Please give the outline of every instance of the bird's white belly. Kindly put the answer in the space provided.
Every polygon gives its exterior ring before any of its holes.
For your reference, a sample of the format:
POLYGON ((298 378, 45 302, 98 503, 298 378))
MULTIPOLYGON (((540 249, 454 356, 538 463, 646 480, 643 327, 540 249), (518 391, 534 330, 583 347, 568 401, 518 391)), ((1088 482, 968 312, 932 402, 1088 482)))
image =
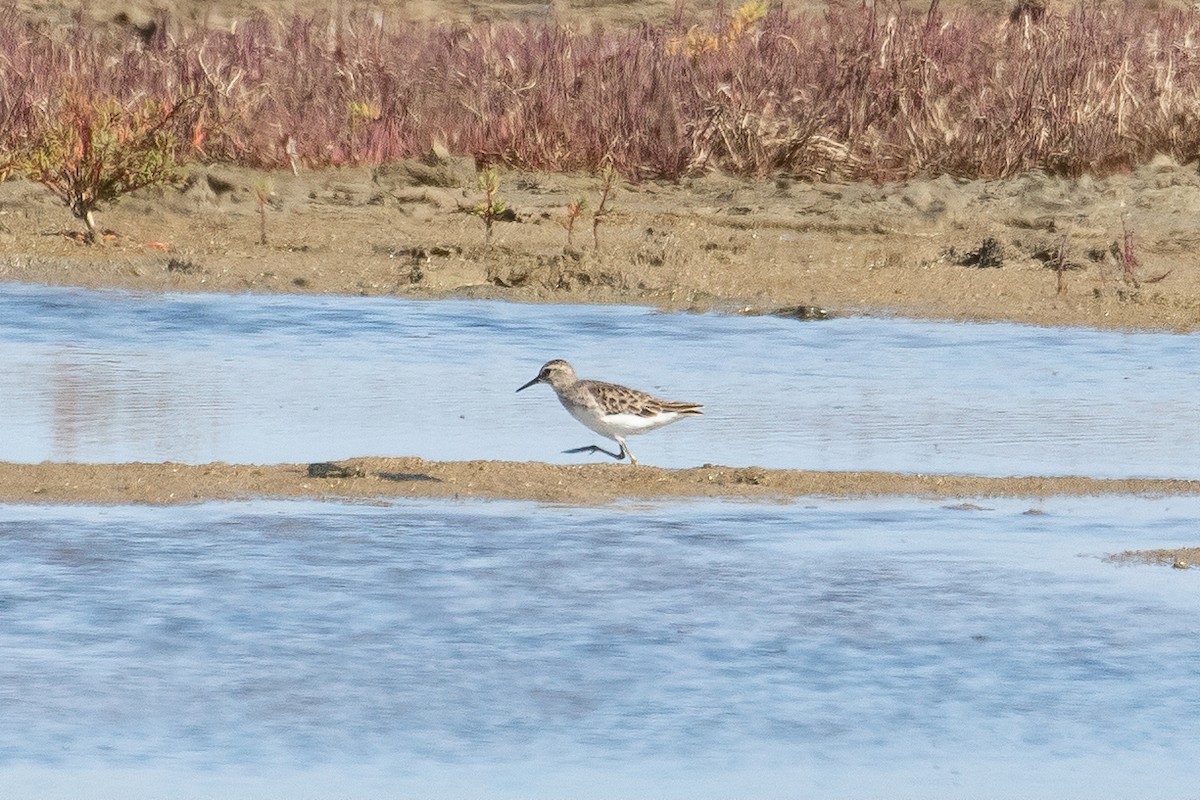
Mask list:
POLYGON ((646 417, 627 413, 603 415, 598 409, 564 404, 568 411, 580 422, 593 431, 608 438, 629 436, 647 432, 663 426, 677 419, 679 415, 675 412, 669 412, 650 417, 646 417))

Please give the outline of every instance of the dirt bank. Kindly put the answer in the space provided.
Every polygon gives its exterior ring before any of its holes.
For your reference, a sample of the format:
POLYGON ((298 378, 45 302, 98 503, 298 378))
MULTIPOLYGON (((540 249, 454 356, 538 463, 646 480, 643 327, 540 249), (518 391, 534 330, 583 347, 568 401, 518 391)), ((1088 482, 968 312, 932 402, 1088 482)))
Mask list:
POLYGON ((882 186, 739 180, 716 176, 679 183, 624 184, 614 199, 613 212, 595 232, 586 216, 569 239, 564 224, 568 202, 579 196, 595 202, 600 182, 590 176, 504 173, 501 191, 513 213, 486 246, 483 223, 468 211, 479 198, 471 161, 431 158, 429 162, 265 176, 274 195, 261 216, 253 193, 263 174, 222 165, 195 170, 180 187, 139 194, 100 214, 100 224, 116 234, 91 248, 63 235, 73 221, 43 187, 16 178, 0 185, 0 280, 158 291, 290 292, 417 297, 471 296, 533 301, 645 304, 673 310, 772 311, 817 308, 837 313, 1180 331, 1200 330, 1200 176, 1195 165, 1181 166, 1162 160, 1133 174, 1098 180, 1029 175, 1007 182, 932 180, 882 186), (1122 259, 1128 242, 1139 263, 1128 272, 1122 259))

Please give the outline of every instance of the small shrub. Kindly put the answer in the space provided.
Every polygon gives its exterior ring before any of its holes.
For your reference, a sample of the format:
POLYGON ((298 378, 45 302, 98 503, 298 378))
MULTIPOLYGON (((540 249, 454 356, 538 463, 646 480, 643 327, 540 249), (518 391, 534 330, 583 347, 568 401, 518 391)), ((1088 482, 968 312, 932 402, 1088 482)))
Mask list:
POLYGON ((496 168, 490 167, 479 172, 477 178, 478 186, 485 194, 485 200, 474 207, 471 212, 481 218, 485 225, 485 245, 490 247, 492 240, 494 223, 506 215, 506 203, 499 195, 500 178, 496 168))
POLYGON ((599 227, 608 217, 611 213, 611 209, 608 204, 614 194, 620 176, 610 161, 607 161, 601 171, 602 184, 600 198, 597 208, 593 213, 593 243, 595 248, 599 250, 599 227))
POLYGON ((170 127, 191 103, 186 99, 169 106, 147 99, 128 109, 112 97, 91 99, 78 92, 68 92, 64 101, 48 113, 17 161, 18 168, 54 193, 86 227, 85 241, 94 242, 96 234, 95 211, 103 205, 114 203, 126 194, 138 189, 170 183, 179 178, 178 143, 170 127))
POLYGON ((568 203, 566 211, 566 218, 560 223, 566 231, 567 237, 567 248, 573 248, 573 235, 575 223, 582 215, 586 207, 586 199, 582 197, 578 197, 568 203))

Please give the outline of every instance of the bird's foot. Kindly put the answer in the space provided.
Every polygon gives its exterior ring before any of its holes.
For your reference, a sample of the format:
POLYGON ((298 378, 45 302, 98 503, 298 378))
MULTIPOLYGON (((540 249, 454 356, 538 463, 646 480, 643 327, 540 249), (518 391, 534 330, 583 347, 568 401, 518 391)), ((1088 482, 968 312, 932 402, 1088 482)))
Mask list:
POLYGON ((619 461, 624 459, 626 452, 623 447, 620 453, 615 453, 596 445, 590 445, 572 449, 564 450, 564 454, 571 454, 588 452, 591 453, 602 453, 611 457, 619 461))

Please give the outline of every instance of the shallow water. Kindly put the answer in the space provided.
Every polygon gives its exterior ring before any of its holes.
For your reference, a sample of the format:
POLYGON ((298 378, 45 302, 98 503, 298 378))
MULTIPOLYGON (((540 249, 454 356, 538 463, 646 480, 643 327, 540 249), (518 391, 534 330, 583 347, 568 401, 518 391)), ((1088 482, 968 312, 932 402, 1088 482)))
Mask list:
POLYGON ((605 457, 561 454, 562 449, 603 442, 569 417, 544 385, 514 394, 551 357, 567 357, 584 376, 614 380, 667 397, 706 404, 706 414, 629 442, 644 463, 673 467, 715 463, 769 467, 938 473, 1200 477, 1200 336, 850 318, 810 324, 780 319, 658 313, 641 308, 523 305, 478 301, 428 302, 378 298, 134 294, 0 284, 0 397, 4 398, 6 423, 0 431, 0 458, 12 461, 308 462, 358 456, 416 455, 430 459, 504 459, 576 463, 605 457))
POLYGON ((1195 601, 1200 571, 1111 566, 1099 556, 1127 548, 1194 544, 1200 500, 1107 498, 1047 502, 1034 512, 1012 500, 969 511, 910 500, 771 506, 707 503, 579 509, 516 503, 417 502, 378 507, 331 506, 307 502, 216 503, 182 508, 0 507, 0 781, 9 797, 688 797, 989 797, 1142 796, 1190 796, 1200 775, 1195 601))

